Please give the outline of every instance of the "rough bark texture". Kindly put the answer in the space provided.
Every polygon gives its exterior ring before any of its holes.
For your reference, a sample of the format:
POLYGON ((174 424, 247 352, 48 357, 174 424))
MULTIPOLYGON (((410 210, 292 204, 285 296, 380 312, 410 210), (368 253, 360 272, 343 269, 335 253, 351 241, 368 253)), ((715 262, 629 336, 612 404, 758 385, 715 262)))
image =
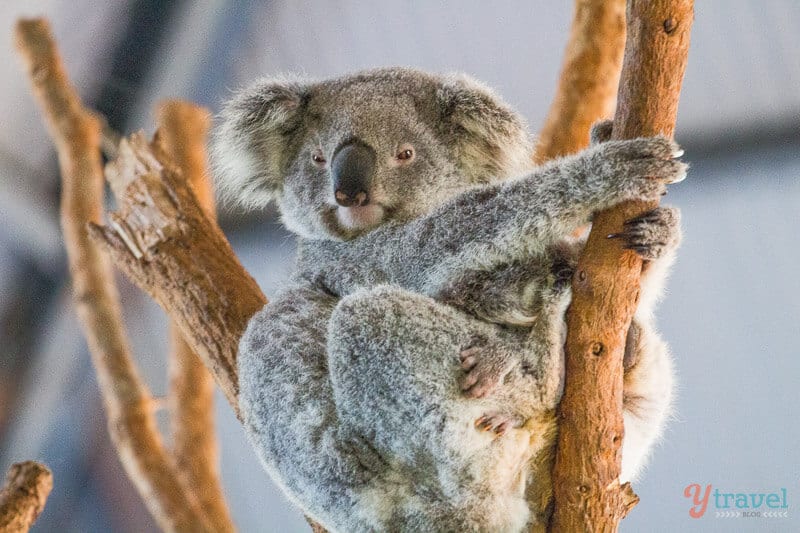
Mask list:
MULTIPOLYGON (((559 437, 554 473, 555 508, 551 526, 552 531, 616 531, 619 521, 636 502, 629 487, 619 485, 622 436, 622 362, 626 332, 637 302, 642 261, 632 252, 623 250, 617 241, 605 237, 620 230, 624 221, 656 206, 645 203, 626 203, 597 215, 573 281, 573 299, 567 317, 568 330, 565 392, 559 408, 559 437)), ((690 27, 693 19, 693 2, 689 0, 629 0, 627 10, 628 33, 613 134, 615 139, 673 133, 679 96, 688 53, 690 27)))
POLYGON ((115 264, 141 288, 148 292, 180 327, 185 338, 211 371, 216 381, 238 414, 238 385, 236 361, 239 340, 251 316, 268 302, 257 284, 241 265, 218 226, 204 213, 192 191, 176 172, 156 142, 150 146, 141 134, 135 134, 120 143, 118 158, 106 167, 106 177, 117 199, 118 210, 109 214, 110 226, 90 225, 92 239, 108 251, 115 264))
POLYGON ((176 471, 156 429, 152 398, 140 378, 131 358, 127 339, 123 329, 119 300, 108 259, 88 237, 86 227, 89 222, 99 223, 102 217, 103 177, 100 156, 100 124, 92 114, 84 109, 76 92, 69 82, 55 47, 48 24, 42 19, 19 21, 16 27, 16 41, 58 152, 63 183, 61 218, 77 310, 90 348, 106 410, 110 435, 123 465, 155 519, 165 531, 211 531, 210 526, 196 500, 179 482, 176 471))
MULTIPOLYGON (((235 530, 220 482, 218 464, 219 460, 218 445, 214 428, 214 384, 212 376, 198 356, 185 340, 178 326, 173 322, 169 328, 172 348, 169 360, 169 397, 174 459, 185 486, 194 488, 194 492, 215 530, 222 533, 235 530)), ((211 121, 209 112, 205 109, 187 102, 172 100, 158 106, 157 121, 161 134, 160 138, 165 151, 180 170, 185 180, 193 190, 201 207, 212 220, 216 217, 212 185, 207 172, 206 140, 211 121)))
POLYGON ((43 510, 47 499, 53 487, 52 475, 48 468, 41 464, 33 461, 27 461, 22 463, 13 464, 7 474, 6 483, 0 491, 0 533, 23 533, 28 531, 43 510))
POLYGON ((573 20, 562 69, 555 95, 537 142, 534 159, 538 163, 580 151, 588 145, 590 126, 598 120, 611 117, 614 109, 625 41, 625 0, 576 0, 573 20))

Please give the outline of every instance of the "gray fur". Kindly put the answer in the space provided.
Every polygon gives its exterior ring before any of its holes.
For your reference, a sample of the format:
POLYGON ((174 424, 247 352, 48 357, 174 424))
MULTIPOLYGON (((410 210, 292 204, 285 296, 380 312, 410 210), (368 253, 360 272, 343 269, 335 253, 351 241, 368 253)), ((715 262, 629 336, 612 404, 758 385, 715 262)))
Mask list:
MULTIPOLYGON (((583 243, 568 236, 595 212, 625 200, 653 200, 685 175, 686 165, 674 159, 678 146, 663 138, 605 142, 611 130, 605 122, 593 132, 593 148, 535 169, 527 169, 531 147, 523 121, 487 89, 464 77, 439 77, 406 69, 383 69, 324 82, 263 81, 239 94, 226 108, 215 138, 214 159, 223 190, 248 206, 277 200, 285 224, 300 236, 297 270, 290 285, 252 319, 242 340, 239 354, 240 404, 247 432, 265 467, 297 505, 331 531, 519 531, 546 523, 550 499, 550 472, 555 434, 554 412, 563 386, 564 313, 570 299, 569 281, 583 243), (356 224, 348 223, 334 199, 327 160, 348 139, 356 139, 378 153, 370 194, 380 204, 356 224), (409 164, 392 158, 399 147, 413 146, 415 157, 409 164)), ((672 377, 667 349, 652 328, 652 310, 680 236, 676 210, 659 210, 634 222, 620 238, 648 260, 641 302, 630 337, 635 354, 626 358, 624 478, 633 477, 660 432, 670 404, 672 377)))

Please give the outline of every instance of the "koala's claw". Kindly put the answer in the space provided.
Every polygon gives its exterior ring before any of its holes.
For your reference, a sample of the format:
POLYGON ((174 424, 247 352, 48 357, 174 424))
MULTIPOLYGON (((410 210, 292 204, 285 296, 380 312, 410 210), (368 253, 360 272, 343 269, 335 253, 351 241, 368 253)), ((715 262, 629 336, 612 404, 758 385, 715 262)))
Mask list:
POLYGON ((470 346, 460 352, 460 364, 465 373, 460 384, 461 389, 467 397, 476 398, 481 398, 485 397, 495 390, 509 372, 512 366, 512 359, 505 351, 493 350, 490 346, 481 345, 477 346, 470 346))
POLYGON ((681 237, 680 226, 680 212, 677 208, 669 207, 659 207, 625 222, 621 233, 608 236, 612 238, 618 237, 624 240, 623 248, 635 251, 644 260, 655 260, 661 257, 667 252, 674 249, 678 246, 681 237))
POLYGON ((475 426, 478 430, 485 431, 491 431, 498 436, 502 436, 508 429, 520 427, 523 421, 519 417, 514 415, 496 412, 491 412, 483 415, 475 421, 475 426))

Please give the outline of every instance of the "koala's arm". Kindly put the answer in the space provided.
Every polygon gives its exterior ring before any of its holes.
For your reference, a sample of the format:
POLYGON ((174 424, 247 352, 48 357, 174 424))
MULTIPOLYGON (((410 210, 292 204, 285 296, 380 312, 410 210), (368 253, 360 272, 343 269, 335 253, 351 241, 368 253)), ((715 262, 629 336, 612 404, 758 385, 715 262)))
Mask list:
POLYGON ((339 295, 348 294, 359 287, 377 282, 390 282, 431 296, 441 289, 442 284, 468 269, 491 269, 496 265, 543 254, 548 247, 588 221, 593 213, 626 200, 652 200, 660 198, 667 184, 679 181, 685 176, 686 165, 674 158, 681 154, 676 144, 662 137, 622 141, 610 141, 592 147, 579 154, 554 161, 512 181, 468 190, 426 216, 404 224, 386 224, 365 235, 346 242, 318 241, 307 242, 301 248, 301 268, 317 269, 312 276, 339 295))

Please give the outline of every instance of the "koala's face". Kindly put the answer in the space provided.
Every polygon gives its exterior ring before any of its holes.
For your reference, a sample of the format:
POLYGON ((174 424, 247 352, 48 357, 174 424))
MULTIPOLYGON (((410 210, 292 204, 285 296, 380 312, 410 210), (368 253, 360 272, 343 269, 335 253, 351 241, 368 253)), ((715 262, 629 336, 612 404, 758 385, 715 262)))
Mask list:
POLYGON ((381 69, 323 82, 263 81, 237 95, 224 109, 221 124, 215 132, 213 155, 216 175, 224 193, 249 206, 262 206, 275 198, 286 226, 304 238, 347 240, 390 220, 405 221, 424 215, 449 198, 466 189, 523 172, 530 166, 530 146, 524 122, 488 90, 464 77, 438 77, 407 69, 381 69))

